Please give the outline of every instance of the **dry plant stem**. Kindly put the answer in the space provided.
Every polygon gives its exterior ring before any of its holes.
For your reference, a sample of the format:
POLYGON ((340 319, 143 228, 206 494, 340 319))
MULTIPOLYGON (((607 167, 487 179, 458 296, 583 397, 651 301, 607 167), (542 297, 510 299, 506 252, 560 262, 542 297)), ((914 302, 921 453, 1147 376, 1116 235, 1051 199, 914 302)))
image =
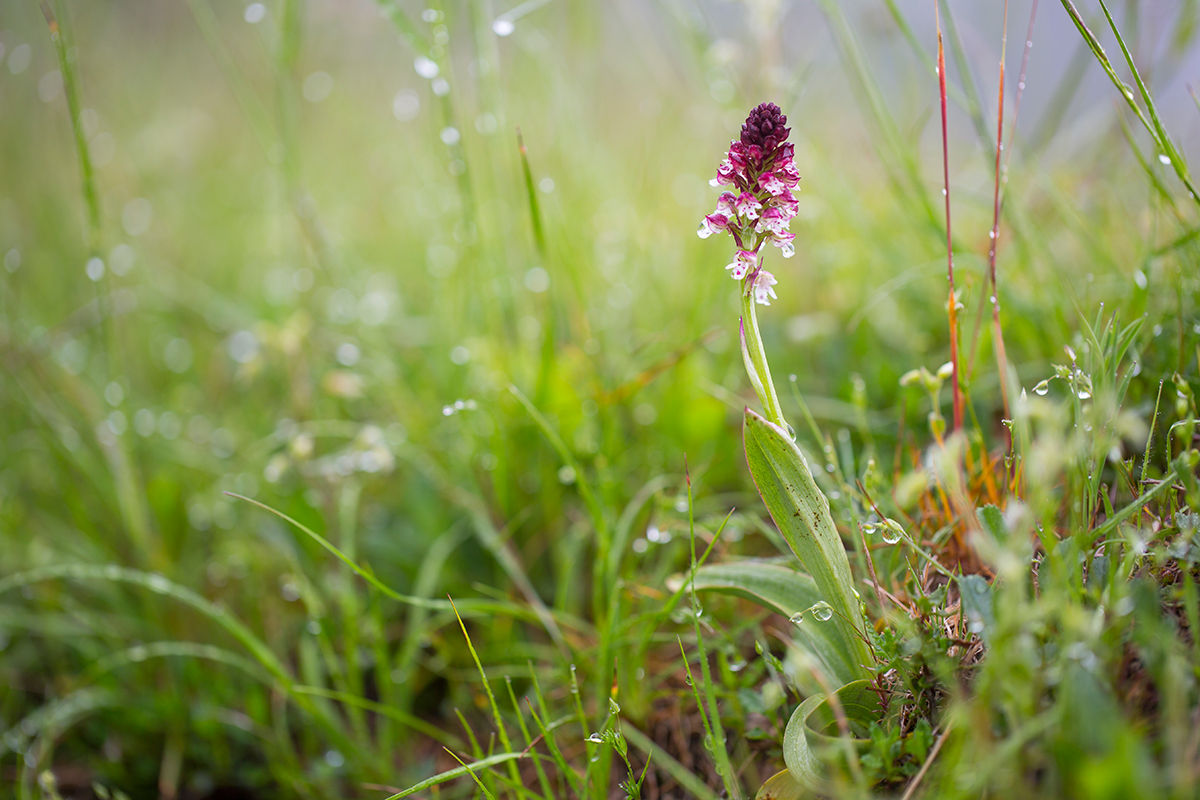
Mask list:
POLYGON ((936 742, 924 764, 910 783, 901 799, 902 800, 911 800, 915 793, 921 781, 927 772, 940 750, 952 728, 952 723, 947 723, 946 728, 936 742))
POLYGON ((961 429, 963 422, 963 405, 960 382, 958 343, 958 327, 954 277, 948 165, 948 139, 947 98, 944 49, 938 4, 935 0, 935 19, 937 27, 939 88, 941 107, 943 150, 944 191, 948 269, 948 300, 947 307, 949 323, 951 362, 953 366, 953 430, 961 429))

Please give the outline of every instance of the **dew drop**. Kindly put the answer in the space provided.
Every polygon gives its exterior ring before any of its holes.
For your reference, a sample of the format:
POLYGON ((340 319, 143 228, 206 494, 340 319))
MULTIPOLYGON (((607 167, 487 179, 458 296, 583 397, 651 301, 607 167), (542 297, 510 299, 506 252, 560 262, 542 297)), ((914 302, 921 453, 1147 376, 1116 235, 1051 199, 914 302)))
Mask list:
POLYGON ((812 614, 818 621, 825 622, 830 620, 833 615, 833 609, 826 601, 820 601, 811 607, 812 614))
POLYGON ((501 17, 496 19, 493 23, 492 27, 493 31, 497 36, 504 37, 511 35, 515 29, 514 23, 510 20, 501 17))
POLYGON ((1077 393, 1077 397, 1081 400, 1091 399, 1091 392, 1085 389, 1080 389, 1077 393))
POLYGON ((1164 165, 1171 165, 1172 162, 1170 157, 1165 154, 1160 154, 1158 157, 1160 162, 1164 165))
POLYGON ((1040 396, 1045 396, 1049 391, 1049 380, 1043 380, 1036 385, 1033 389, 1034 393, 1040 396))

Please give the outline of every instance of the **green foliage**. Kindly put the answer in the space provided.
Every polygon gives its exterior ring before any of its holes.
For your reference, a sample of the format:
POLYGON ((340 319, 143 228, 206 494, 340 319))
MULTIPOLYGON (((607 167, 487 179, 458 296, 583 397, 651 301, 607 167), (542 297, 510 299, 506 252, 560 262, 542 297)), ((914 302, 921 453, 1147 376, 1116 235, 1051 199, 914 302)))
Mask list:
POLYGON ((1000 38, 993 19, 956 5, 949 24, 952 173, 965 430, 946 430, 945 228, 935 187, 933 35, 901 8, 818 3, 827 24, 796 30, 789 4, 605 3, 328 3, 130 5, 49 0, 0 8, 0 630, 0 769, 6 797, 212 797, 230 789, 283 798, 404 796, 539 798, 805 796, 788 765, 837 796, 1158 798, 1195 795, 1200 613, 1196 428, 1200 238, 1184 113, 1170 78, 1195 48, 1195 2, 1180 3, 1166 44, 1151 36, 1140 9, 1062 2, 1079 35, 1076 54, 1055 86, 1039 20, 1018 135, 1010 135, 996 287, 985 278, 992 185, 989 52, 969 30, 1000 38), (769 98, 792 115, 803 186, 795 259, 778 265, 779 299, 762 311, 738 304, 722 253, 690 236, 712 199, 703 184, 748 106, 769 98), (990 292, 998 290, 1008 370, 991 361, 990 292), (1121 106, 1093 102, 1085 90, 1100 75, 1119 90, 1121 106), (743 354, 735 321, 750 318, 743 354))

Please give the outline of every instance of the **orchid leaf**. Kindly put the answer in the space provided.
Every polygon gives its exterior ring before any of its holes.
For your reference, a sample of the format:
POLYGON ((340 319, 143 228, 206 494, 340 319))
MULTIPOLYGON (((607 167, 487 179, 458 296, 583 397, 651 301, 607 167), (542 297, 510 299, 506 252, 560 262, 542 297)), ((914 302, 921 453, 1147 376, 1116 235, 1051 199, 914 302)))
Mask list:
MULTIPOLYGON (((695 573, 695 591, 710 591, 742 597, 789 618, 810 608, 823 599, 812 577, 782 565, 759 561, 742 561, 701 567, 695 573)), ((794 629, 801 647, 814 657, 828 680, 836 685, 842 685, 859 677, 844 647, 837 628, 830 624, 808 619, 794 629)))
POLYGON ((836 691, 837 704, 849 730, 849 736, 840 736, 839 716, 827 694, 814 695, 806 699, 794 712, 785 731, 783 746, 784 759, 791 777, 805 790, 816 793, 829 793, 834 786, 832 773, 843 768, 850 750, 856 755, 871 745, 866 731, 871 723, 877 721, 882 710, 879 696, 873 690, 870 681, 861 680, 845 685, 836 691))
POLYGON ((747 463, 757 488, 776 526, 812 578, 822 601, 832 609, 832 618, 826 623, 817 621, 812 624, 827 624, 838 633, 839 646, 856 678, 868 678, 873 661, 867 643, 865 622, 859 599, 854 592, 848 557, 830 513, 828 501, 817 486, 805 458, 787 431, 746 408, 743 431, 747 463))
POLYGON ((804 787, 785 769, 777 773, 766 781, 755 796, 755 800, 802 800, 806 794, 804 787))

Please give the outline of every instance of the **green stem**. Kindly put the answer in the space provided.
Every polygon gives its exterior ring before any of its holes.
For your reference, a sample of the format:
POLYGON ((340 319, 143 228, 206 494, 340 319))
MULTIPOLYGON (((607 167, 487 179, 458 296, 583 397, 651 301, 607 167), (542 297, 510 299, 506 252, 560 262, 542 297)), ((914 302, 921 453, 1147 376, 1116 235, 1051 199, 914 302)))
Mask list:
POLYGON ((741 333, 743 358, 747 372, 762 405, 768 420, 786 430, 790 429, 783 417, 780 404, 774 387, 758 327, 754 301, 749 284, 751 277, 742 280, 742 306, 741 333))

